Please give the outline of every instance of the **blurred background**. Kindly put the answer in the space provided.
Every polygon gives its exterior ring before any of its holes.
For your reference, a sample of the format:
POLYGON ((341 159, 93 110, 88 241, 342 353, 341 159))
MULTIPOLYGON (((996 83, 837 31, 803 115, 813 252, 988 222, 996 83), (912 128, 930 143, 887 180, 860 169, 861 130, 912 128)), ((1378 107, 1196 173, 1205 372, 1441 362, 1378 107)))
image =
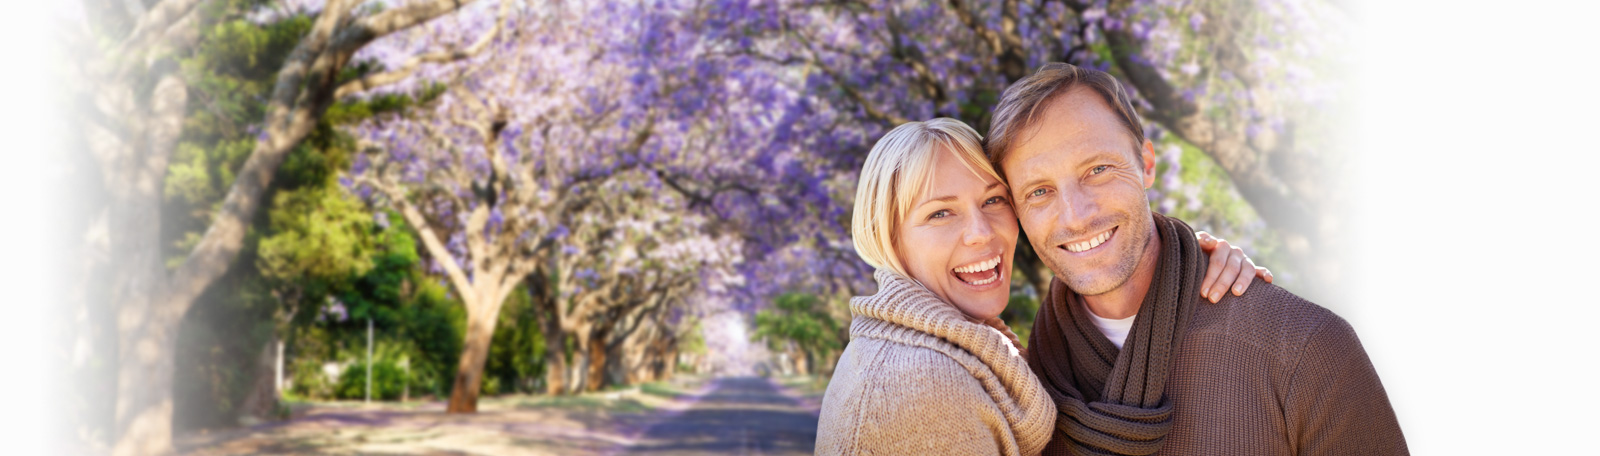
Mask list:
MULTIPOLYGON (((6 32, 22 65, 8 72, 7 136, 18 140, 5 180, 10 252, 6 289, 15 293, 6 353, 14 355, 15 445, 32 453, 150 454, 359 453, 408 454, 810 453, 820 397, 849 333, 848 298, 874 292, 870 269, 853 254, 848 229, 858 170, 875 140, 900 122, 957 117, 984 133, 1001 90, 1046 62, 1063 61, 1111 72, 1133 92, 1159 160, 1150 206, 1241 246, 1283 286, 1350 319, 1383 378, 1414 452, 1424 454, 1564 447, 1598 422, 1573 411, 1592 409, 1596 299, 1577 293, 1599 251, 1583 238, 1595 149, 1581 140, 1598 99, 1581 49, 1600 41, 1575 11, 1529 7, 1399 5, 1312 0, 980 1, 557 1, 77 0, 29 7, 6 32)), ((1049 272, 1021 240, 1006 320, 1025 341, 1049 272)))

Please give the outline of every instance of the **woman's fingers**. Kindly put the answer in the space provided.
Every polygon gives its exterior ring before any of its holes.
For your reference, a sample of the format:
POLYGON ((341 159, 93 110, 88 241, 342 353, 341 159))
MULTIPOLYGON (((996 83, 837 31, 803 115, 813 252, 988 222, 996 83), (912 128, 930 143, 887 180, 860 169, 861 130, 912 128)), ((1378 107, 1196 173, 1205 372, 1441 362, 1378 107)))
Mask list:
POLYGON ((1243 257, 1240 268, 1239 274, 1232 285, 1232 293, 1236 296, 1241 296, 1255 278, 1257 273, 1260 268, 1256 267, 1252 261, 1239 248, 1239 255, 1243 257))
POLYGON ((1210 258, 1205 277, 1202 281, 1201 295, 1209 299, 1214 294, 1220 294, 1220 290, 1213 294, 1214 288, 1220 289, 1219 284, 1225 285, 1231 282, 1231 276, 1229 281, 1218 281, 1219 277, 1223 276, 1226 260, 1231 254, 1230 245, 1224 240, 1217 239, 1213 241, 1214 247, 1210 254, 1210 258))
POLYGON ((1273 283, 1273 276, 1271 272, 1267 268, 1258 266, 1256 268, 1256 275, 1264 279, 1268 283, 1273 283))
POLYGON ((1244 256, 1242 249, 1230 246, 1224 247, 1226 241, 1219 241, 1219 245, 1216 253, 1212 255, 1213 259, 1220 257, 1225 258, 1224 263, 1217 286, 1213 286, 1208 297, 1214 303, 1218 303, 1229 285, 1233 284, 1241 273, 1244 256))
POLYGON ((1217 238, 1205 231, 1197 231, 1196 234, 1197 240, 1202 251, 1206 253, 1211 253, 1216 247, 1217 238))

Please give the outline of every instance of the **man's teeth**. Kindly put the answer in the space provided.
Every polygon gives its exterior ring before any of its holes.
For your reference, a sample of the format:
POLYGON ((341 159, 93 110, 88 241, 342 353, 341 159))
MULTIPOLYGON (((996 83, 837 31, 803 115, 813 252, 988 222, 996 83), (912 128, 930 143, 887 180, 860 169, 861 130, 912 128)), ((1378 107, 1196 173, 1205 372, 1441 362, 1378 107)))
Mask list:
POLYGON ((954 272, 961 273, 974 273, 992 269, 999 265, 1001 257, 997 256, 992 259, 969 265, 960 267, 954 269, 954 272))
POLYGON ((1113 231, 1109 230, 1087 241, 1066 245, 1067 250, 1075 253, 1085 251, 1094 248, 1101 244, 1109 238, 1113 231))

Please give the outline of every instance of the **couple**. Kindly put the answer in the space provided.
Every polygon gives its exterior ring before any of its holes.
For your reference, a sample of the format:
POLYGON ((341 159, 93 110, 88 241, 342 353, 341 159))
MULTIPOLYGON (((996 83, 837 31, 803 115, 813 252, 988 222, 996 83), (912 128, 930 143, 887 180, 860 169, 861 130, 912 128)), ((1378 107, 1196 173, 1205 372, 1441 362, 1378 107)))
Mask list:
POLYGON ((1350 325, 1331 312, 1270 284, 1249 285, 1256 274, 1271 280, 1238 252, 1172 218, 1151 212, 1145 194, 1156 176, 1153 147, 1120 83, 1104 72, 1055 62, 1015 84, 1003 93, 987 144, 965 123, 944 118, 898 126, 874 145, 861 174, 851 229, 858 254, 877 269, 878 293, 851 300, 851 338, 824 397, 817 438, 818 454, 1229 454, 1406 454, 1406 445, 1382 385, 1350 325), (1026 351, 997 316, 1008 303, 1018 223, 1055 277, 1039 309, 1026 351))

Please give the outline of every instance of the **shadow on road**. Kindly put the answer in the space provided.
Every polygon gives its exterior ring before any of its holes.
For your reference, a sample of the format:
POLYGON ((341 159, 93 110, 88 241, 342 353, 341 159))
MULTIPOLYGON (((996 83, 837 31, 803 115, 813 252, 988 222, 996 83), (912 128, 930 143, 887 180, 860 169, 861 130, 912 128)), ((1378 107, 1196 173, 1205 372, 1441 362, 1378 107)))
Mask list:
POLYGON ((662 421, 646 429, 623 454, 655 455, 746 454, 812 454, 818 418, 812 411, 784 394, 771 380, 755 377, 718 378, 706 394, 694 400, 694 404, 678 415, 665 417, 662 421))

